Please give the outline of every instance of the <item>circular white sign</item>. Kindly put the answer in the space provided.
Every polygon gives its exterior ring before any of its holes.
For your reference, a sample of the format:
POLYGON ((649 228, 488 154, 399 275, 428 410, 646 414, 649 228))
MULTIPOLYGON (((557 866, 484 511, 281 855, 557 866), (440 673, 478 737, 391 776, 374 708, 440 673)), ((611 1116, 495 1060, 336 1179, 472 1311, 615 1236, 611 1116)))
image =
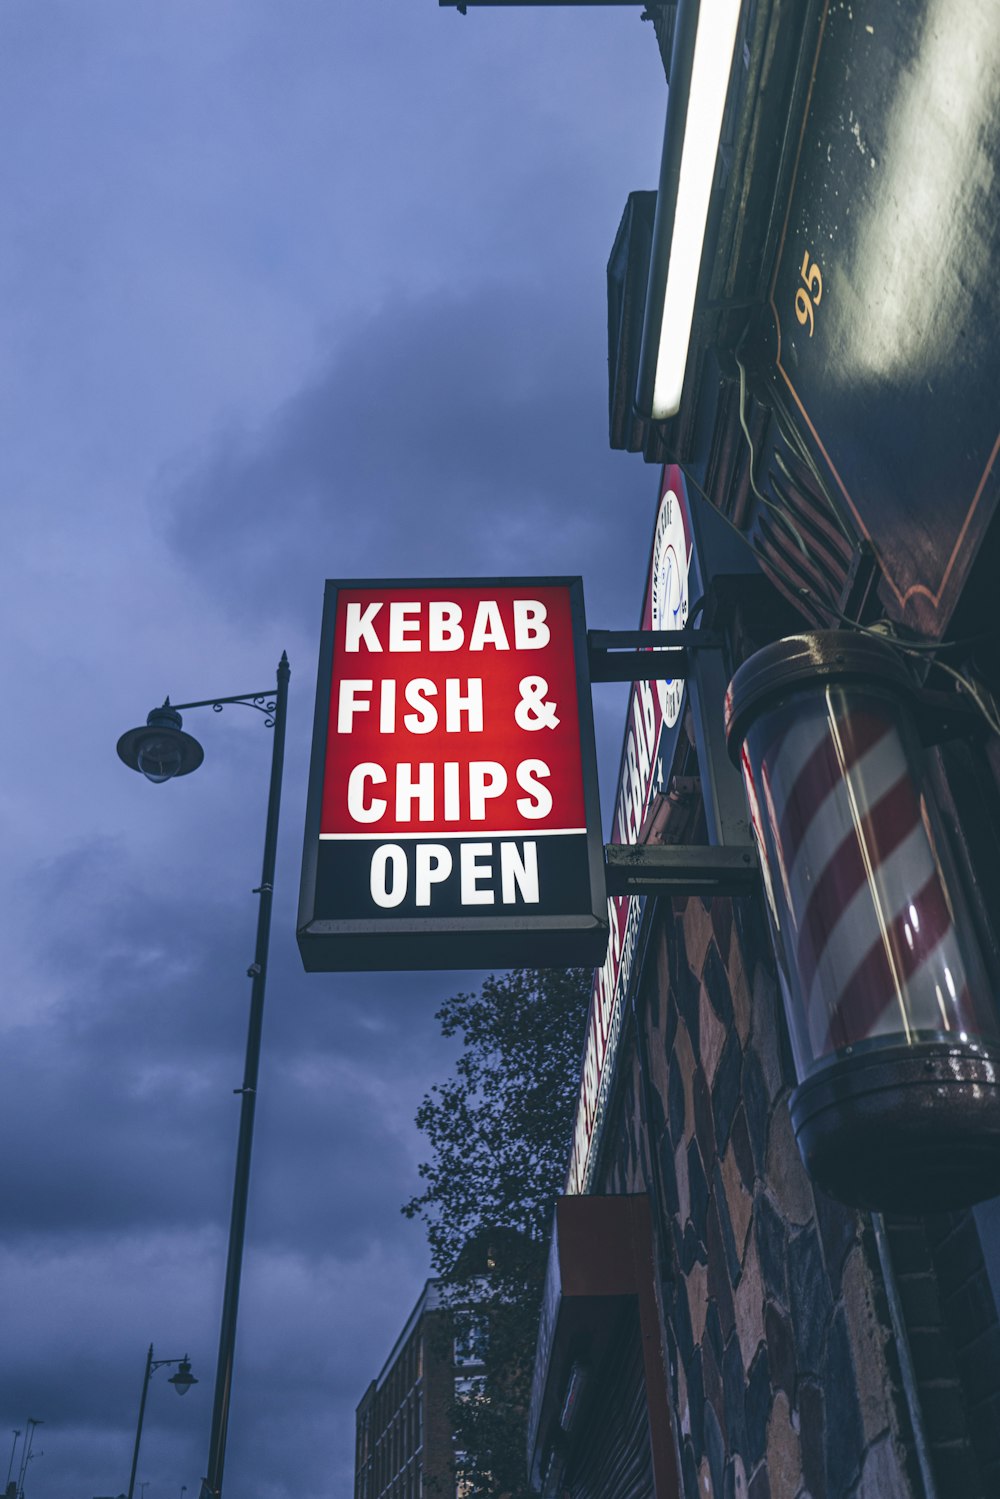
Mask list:
MULTIPOLYGON (((686 535, 680 502, 673 490, 667 490, 661 502, 654 535, 651 578, 651 629, 658 630, 681 629, 686 625, 689 605, 688 590, 688 556, 686 535)), ((664 723, 669 727, 676 723, 682 707, 684 679, 667 679, 656 683, 664 723)))

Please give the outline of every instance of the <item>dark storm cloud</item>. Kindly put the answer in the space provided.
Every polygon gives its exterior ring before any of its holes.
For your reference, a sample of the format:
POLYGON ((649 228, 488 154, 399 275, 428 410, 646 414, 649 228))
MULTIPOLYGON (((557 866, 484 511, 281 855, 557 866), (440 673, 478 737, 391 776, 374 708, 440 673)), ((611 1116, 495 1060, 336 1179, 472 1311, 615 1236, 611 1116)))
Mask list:
MULTIPOLYGON (((443 293, 408 302, 393 301, 339 344, 324 370, 256 434, 227 434, 180 473, 163 474, 154 502, 174 548, 190 567, 226 594, 231 610, 250 616, 262 602, 315 624, 324 577, 584 572, 590 610, 606 611, 637 588, 636 539, 647 531, 654 479, 607 449, 605 364, 601 320, 584 325, 578 317, 579 290, 562 283, 550 294, 533 285, 493 285, 460 297, 443 293)), ((596 274, 588 298, 600 307, 601 279, 596 274)))
MULTIPOLYGON (((192 1479, 201 1470, 207 1434, 238 1111, 232 1089, 241 1076, 249 986, 243 969, 252 939, 254 902, 181 886, 138 866, 118 841, 96 840, 38 864, 25 880, 30 904, 58 914, 27 934, 38 939, 40 976, 58 986, 58 998, 34 1026, 9 1034, 0 1065, 0 1127, 11 1146, 5 1161, 5 1230, 0 1275, 5 1287, 5 1342, 20 1351, 16 1368, 0 1369, 0 1405, 23 1424, 25 1412, 42 1416, 31 1488, 66 1470, 66 1454, 73 1452, 72 1493, 117 1493, 125 1486, 145 1344, 152 1337, 158 1357, 190 1353, 202 1384, 180 1405, 160 1374, 150 1396, 143 1471, 192 1479)), ((432 1009, 466 975, 312 977, 302 973, 293 942, 292 862, 283 848, 262 1063, 231 1437, 231 1483, 277 1499, 308 1486, 327 1493, 332 1452, 351 1450, 351 1412, 368 1378, 385 1354, 423 1252, 421 1230, 401 1220, 399 1206, 416 1185, 413 1119, 424 1077, 442 1076, 451 1047, 438 1038, 432 1009), (309 1429, 309 1449, 293 1453, 296 1482, 282 1480, 280 1453, 293 1431, 309 1429), (398 1305, 389 1288, 407 1288, 398 1305)))
MULTIPOLYGON (((33 878, 66 917, 52 929, 41 965, 60 977, 62 993, 46 1027, 23 1031, 7 1049, 0 1092, 0 1129, 22 1143, 7 1164, 7 1237, 98 1236, 138 1231, 153 1224, 188 1231, 223 1222, 239 1108, 232 1091, 241 1078, 249 984, 240 965, 252 933, 252 913, 244 902, 225 905, 200 893, 160 891, 155 901, 134 883, 120 847, 106 843, 72 851, 39 869, 33 878), (89 892, 100 891, 102 921, 94 924, 89 892)), ((258 1244, 292 1245, 300 1254, 333 1253, 356 1257, 381 1236, 398 1234, 398 1207, 414 1186, 414 1141, 406 1136, 420 1096, 410 1080, 415 1059, 443 1066, 446 1051, 431 1017, 451 976, 425 976, 422 983, 371 976, 314 983, 300 971, 285 922, 292 892, 285 883, 271 973, 255 1162, 254 1226, 258 1244)))
MULTIPOLYGON (((157 1358, 190 1354, 199 1385, 180 1402, 166 1383, 169 1368, 156 1374, 149 1394, 141 1471, 158 1479, 153 1492, 176 1494, 182 1480, 196 1494, 208 1436, 219 1290, 209 1272, 215 1241, 164 1240, 143 1259, 128 1241, 141 1273, 124 1269, 112 1295, 103 1287, 100 1260, 65 1253, 37 1258, 28 1274, 0 1258, 5 1277, 5 1341, 21 1350, 17 1369, 0 1368, 0 1401, 22 1428, 27 1413, 44 1419, 35 1447, 45 1453, 54 1493, 74 1499, 123 1491, 126 1484, 146 1346, 152 1338, 157 1358), (194 1269, 211 1295, 183 1294, 194 1269)), ((378 1287, 388 1296, 405 1266, 401 1258, 371 1255, 355 1269, 332 1258, 319 1264, 250 1250, 246 1259, 228 1474, 234 1492, 277 1499, 313 1485, 317 1495, 350 1492, 329 1486, 338 1446, 351 1444, 352 1413, 372 1368, 382 1360, 391 1339, 378 1287)), ((39 1493, 44 1469, 38 1461, 27 1493, 39 1493)))
MULTIPOLYGON (((146 1472, 197 1474, 203 1456, 221 1291, 249 989, 245 971, 252 953, 262 800, 262 744, 226 718, 205 726, 206 766, 190 783, 151 791, 138 777, 117 781, 126 834, 63 848, 24 878, 41 983, 57 996, 47 1012, 11 1039, 0 1067, 0 1127, 19 1144, 7 1161, 8 1281, 18 1305, 7 1325, 11 1345, 22 1351, 15 1379, 0 1378, 0 1403, 11 1412, 36 1405, 52 1427, 47 1458, 72 1448, 80 1493, 118 1492, 124 1485, 142 1354, 151 1337, 160 1355, 189 1351, 204 1382, 183 1404, 163 1388, 150 1412, 146 1472)), ((207 455, 161 477, 154 503, 175 555, 199 584, 249 627, 284 615, 293 639, 314 640, 325 575, 584 572, 591 625, 632 625, 636 617, 653 503, 653 475, 604 447, 601 352, 568 307, 520 287, 394 305, 352 335, 325 368, 253 435, 220 437, 207 455)), ((426 1260, 421 1226, 402 1221, 398 1208, 417 1188, 422 1145, 411 1124, 424 1089, 449 1072, 454 1049, 440 1039, 432 1013, 449 993, 478 985, 477 974, 305 976, 294 945, 294 913, 313 664, 298 648, 293 672, 294 732, 290 735, 231 1437, 231 1486, 273 1475, 257 1495, 290 1495, 277 1455, 294 1432, 295 1492, 329 1493, 331 1467, 348 1479, 353 1407, 406 1316, 426 1260)), ((622 716, 606 688, 596 699, 604 771, 616 769, 622 716)))
MULTIPOLYGON (((421 1227, 400 1218, 423 1150, 412 1119, 424 1091, 453 1065, 432 1015, 447 994, 479 984, 478 974, 305 976, 294 944, 295 900, 321 586, 325 576, 583 572, 592 626, 634 624, 652 518, 654 475, 607 448, 603 266, 627 190, 653 181, 662 119, 662 72, 650 32, 634 15, 537 9, 456 17, 427 0, 276 8, 272 0, 223 0, 220 5, 15 0, 3 9, 7 149, 0 170, 11 225, 0 250, 8 316, 4 493, 19 500, 2 601, 19 678, 4 802, 8 994, 0 1059, 0 1127, 4 1132, 0 1407, 9 1427, 44 1417, 27 1491, 37 1499, 84 1499, 125 1489, 145 1350, 191 1355, 201 1384, 180 1402, 159 1373, 151 1390, 139 1480, 153 1480, 147 1499, 196 1487, 206 1453, 238 1115, 268 751, 236 713, 190 727, 206 740, 206 765, 190 782, 153 791, 114 762, 114 738, 165 694, 194 699, 259 686, 285 645, 294 663, 283 814, 226 1489, 256 1499, 338 1499, 351 1492, 354 1406, 409 1312, 428 1262, 421 1227)), ((603 770, 617 768, 622 712, 609 688, 596 701, 603 770)))

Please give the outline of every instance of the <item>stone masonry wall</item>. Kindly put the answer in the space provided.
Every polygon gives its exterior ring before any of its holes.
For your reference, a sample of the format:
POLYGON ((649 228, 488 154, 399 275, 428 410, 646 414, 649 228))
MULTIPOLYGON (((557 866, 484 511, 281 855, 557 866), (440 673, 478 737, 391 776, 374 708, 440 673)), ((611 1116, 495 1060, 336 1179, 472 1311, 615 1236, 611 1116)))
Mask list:
POLYGON ((624 1031, 621 1086, 608 1128, 601 1191, 649 1191, 658 1227, 661 1307, 686 1499, 915 1499, 919 1492, 880 1278, 873 1271, 874 1249, 860 1217, 813 1190, 795 1146, 787 1105, 793 1079, 770 961, 764 919, 755 902, 693 899, 661 904, 639 1005, 638 1031, 624 1031))

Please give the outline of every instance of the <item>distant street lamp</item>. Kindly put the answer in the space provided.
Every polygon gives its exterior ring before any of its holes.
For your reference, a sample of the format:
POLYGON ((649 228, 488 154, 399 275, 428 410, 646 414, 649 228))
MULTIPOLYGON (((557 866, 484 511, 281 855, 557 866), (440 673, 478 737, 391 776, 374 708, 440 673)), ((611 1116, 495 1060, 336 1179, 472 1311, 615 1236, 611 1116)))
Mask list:
POLYGON ((252 985, 243 1085, 233 1091, 242 1098, 208 1464, 199 1499, 221 1499, 245 1230, 273 894, 288 689, 290 669, 285 652, 276 671, 276 690, 170 705, 169 700, 149 714, 146 726, 127 731, 118 741, 117 750, 123 762, 157 784, 191 772, 201 765, 204 751, 198 741, 183 731, 180 711, 210 706, 215 712, 230 704, 243 704, 265 713, 265 725, 274 729, 261 884, 253 893, 260 895, 254 962, 248 970, 252 985))
MULTIPOLYGON (((33 1450, 29 1452, 25 1466, 25 1481, 27 1480, 28 1472, 27 1465, 31 1462, 43 1457, 45 1454, 43 1450, 33 1450)), ((20 1499, 24 1499, 24 1487, 22 1482, 20 1499)))
POLYGON ((11 1454, 9 1462, 7 1478, 6 1483, 8 1491, 11 1483, 11 1474, 13 1470, 13 1465, 18 1439, 21 1434, 21 1429, 12 1429, 13 1439, 11 1454))
POLYGON ((31 1449, 37 1425, 45 1424, 42 1420, 34 1418, 28 1418, 26 1425, 27 1429, 22 1449, 22 1456, 16 1486, 16 1493, 17 1499, 23 1499, 23 1488, 24 1480, 27 1470, 27 1465, 31 1458, 31 1449))
POLYGON ((186 1394, 192 1385, 199 1382, 191 1373, 190 1362, 186 1354, 182 1359, 153 1359, 153 1345, 150 1343, 145 1367, 129 1483, 127 1499, 133 1499, 136 1474, 148 1387, 152 1375, 158 1368, 175 1364, 179 1365, 178 1371, 169 1380, 179 1395, 186 1394))

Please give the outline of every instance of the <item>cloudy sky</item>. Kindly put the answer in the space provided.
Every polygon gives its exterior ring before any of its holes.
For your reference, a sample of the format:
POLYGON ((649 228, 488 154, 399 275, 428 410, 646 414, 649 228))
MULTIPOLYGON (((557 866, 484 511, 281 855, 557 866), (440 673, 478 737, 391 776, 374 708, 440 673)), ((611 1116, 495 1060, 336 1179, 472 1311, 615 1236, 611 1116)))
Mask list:
MULTIPOLYGON (((293 930, 320 610, 324 577, 582 572, 592 626, 632 627, 639 605, 657 478, 639 459, 607 451, 605 263, 628 191, 655 185, 666 90, 651 29, 636 9, 441 11, 432 0, 5 0, 0 10, 0 264, 5 713, 0 1203, 0 1479, 16 1428, 41 1418, 25 1489, 30 1499, 88 1499, 125 1490, 146 1346, 165 1359, 189 1353, 200 1384, 179 1402, 159 1372, 151 1386, 139 1476, 148 1499, 197 1493, 207 1447, 241 1076, 270 743, 261 717, 240 707, 187 717, 207 749, 198 775, 156 789, 117 762, 114 741, 169 692, 177 701, 267 688, 283 648, 292 662, 288 760, 226 1491, 261 1499, 346 1499, 351 1491, 354 1407, 410 1310, 428 1268, 421 1228, 399 1217, 422 1153, 413 1112, 452 1060, 432 1018, 439 1001, 476 975, 304 976, 293 930)), ((598 722, 605 786, 616 772, 622 697, 598 688, 598 722)))

